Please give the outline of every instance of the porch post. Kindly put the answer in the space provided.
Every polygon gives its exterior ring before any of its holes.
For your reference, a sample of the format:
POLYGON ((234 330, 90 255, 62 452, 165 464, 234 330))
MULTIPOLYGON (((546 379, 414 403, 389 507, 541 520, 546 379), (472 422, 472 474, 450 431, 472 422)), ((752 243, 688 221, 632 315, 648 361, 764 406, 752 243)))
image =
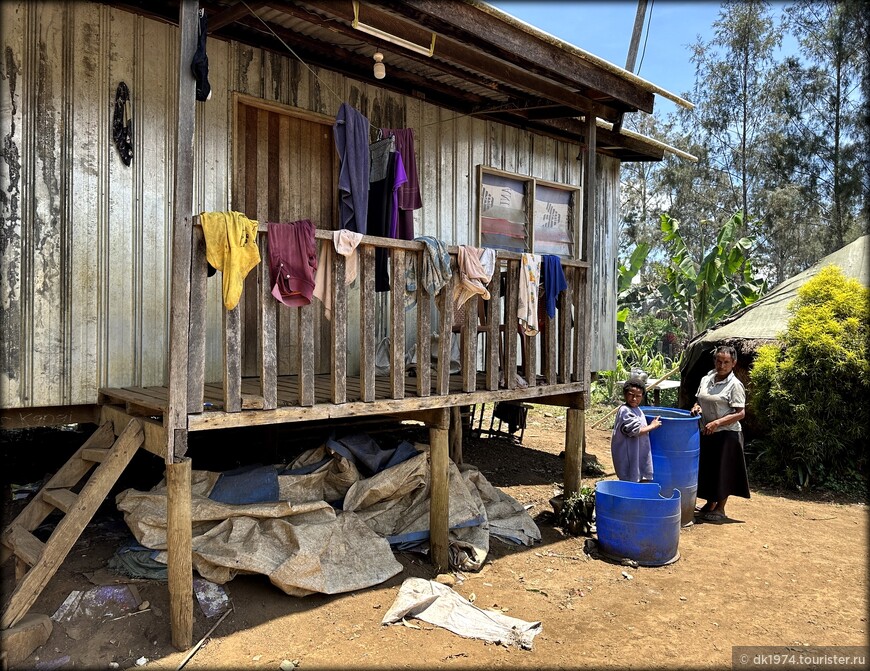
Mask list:
POLYGON ((571 406, 566 411, 566 426, 564 472, 564 499, 579 491, 581 485, 583 453, 585 442, 585 394, 581 392, 574 395, 571 406))
POLYGON ((430 519, 429 523, 430 533, 430 549, 431 561, 439 571, 445 571, 449 568, 448 533, 449 500, 448 477, 449 445, 448 437, 450 409, 443 408, 438 411, 438 420, 430 423, 430 519))
POLYGON ((584 384, 584 389, 575 395, 567 412, 566 423, 564 494, 566 498, 580 489, 582 462, 585 441, 585 412, 589 400, 590 370, 592 339, 591 279, 594 275, 595 265, 593 254, 594 233, 596 225, 596 199, 597 195, 596 164, 596 118, 593 112, 588 111, 585 115, 584 128, 585 140, 583 150, 583 198, 581 259, 589 263, 583 295, 578 298, 581 314, 576 327, 582 330, 577 353, 579 378, 584 384))
POLYGON ((195 81, 190 67, 196 48, 198 32, 198 0, 183 0, 179 8, 179 48, 178 111, 176 128, 171 291, 170 296, 169 407, 164 418, 167 440, 165 460, 168 489, 167 514, 168 573, 171 622, 171 641, 176 648, 185 649, 191 647, 193 630, 192 544, 190 475, 191 471, 189 460, 177 464, 176 455, 183 456, 187 449, 188 383, 188 356, 190 312, 190 279, 192 235, 194 133, 195 129, 195 81))

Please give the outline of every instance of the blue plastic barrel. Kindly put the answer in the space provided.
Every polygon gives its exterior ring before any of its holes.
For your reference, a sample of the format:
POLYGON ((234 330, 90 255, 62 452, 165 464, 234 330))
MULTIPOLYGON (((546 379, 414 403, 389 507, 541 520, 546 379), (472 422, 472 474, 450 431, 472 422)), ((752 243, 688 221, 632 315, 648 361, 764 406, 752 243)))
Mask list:
POLYGON ((679 489, 681 494, 681 525, 686 526, 693 524, 697 493, 698 469, 700 450, 700 433, 699 418, 688 411, 679 409, 650 406, 640 407, 649 423, 654 417, 660 417, 662 426, 649 433, 653 466, 653 481, 660 484, 663 491, 669 491, 673 488, 679 489))
POLYGON ((678 547, 680 528, 680 491, 674 488, 671 499, 661 496, 661 486, 656 483, 638 483, 614 480, 607 480, 596 483, 595 514, 599 551, 607 557, 618 560, 625 558, 631 559, 644 566, 658 566, 674 562, 679 558, 678 547))

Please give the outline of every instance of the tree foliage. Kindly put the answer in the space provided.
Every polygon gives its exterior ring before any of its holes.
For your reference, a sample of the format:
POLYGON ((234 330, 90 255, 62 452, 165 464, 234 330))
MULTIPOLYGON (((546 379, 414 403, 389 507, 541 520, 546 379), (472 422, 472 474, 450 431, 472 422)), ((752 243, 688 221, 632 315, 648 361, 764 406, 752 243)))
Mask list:
POLYGON ((743 228, 743 214, 739 212, 733 215, 719 228, 714 245, 696 262, 681 235, 679 222, 665 213, 660 216, 661 226, 670 257, 663 284, 659 289, 666 303, 679 309, 675 317, 683 322, 690 338, 736 310, 751 304, 761 296, 765 284, 756 275, 749 255, 754 243, 753 238, 738 235, 743 228))
POLYGON ((751 372, 750 404, 765 436, 755 442, 762 448, 755 469, 761 476, 799 487, 822 484, 830 488, 854 488, 854 483, 866 482, 863 473, 866 463, 866 432, 870 418, 870 408, 866 401, 870 392, 870 367, 867 353, 870 312, 870 291, 856 280, 845 278, 838 267, 827 266, 801 288, 791 308, 793 315, 779 343, 760 347, 751 372))
POLYGON ((757 0, 724 1, 709 41, 699 38, 689 46, 688 58, 695 64, 695 85, 686 95, 696 107, 663 117, 657 114, 625 123, 628 128, 662 140, 697 157, 696 163, 668 153, 659 164, 625 164, 621 194, 624 223, 620 251, 626 257, 638 242, 651 245, 649 258, 656 260, 663 256, 665 243, 654 235, 663 212, 680 221, 682 239, 691 257, 698 258, 713 244, 719 228, 709 225, 741 210, 745 216, 739 235, 755 238, 754 264, 772 286, 811 266, 814 261, 870 231, 870 173, 868 166, 870 117, 867 113, 870 90, 870 4, 859 0, 797 0, 784 6, 757 0), (779 48, 786 34, 798 45, 798 53, 780 56, 779 48))

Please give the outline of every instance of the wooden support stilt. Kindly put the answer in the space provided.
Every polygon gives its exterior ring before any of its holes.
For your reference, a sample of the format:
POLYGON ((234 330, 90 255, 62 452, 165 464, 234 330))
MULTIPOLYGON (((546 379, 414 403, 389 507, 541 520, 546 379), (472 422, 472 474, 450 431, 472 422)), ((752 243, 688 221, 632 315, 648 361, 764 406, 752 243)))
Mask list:
POLYGON ((185 650, 191 647, 193 640, 193 595, 192 559, 191 470, 191 461, 187 458, 176 463, 166 464, 167 498, 168 583, 170 599, 171 643, 179 650, 185 650))
POLYGON ((430 547, 431 561, 439 571, 445 571, 449 568, 448 537, 449 493, 448 484, 449 436, 449 408, 440 411, 440 421, 430 424, 430 547))
POLYGON ((579 393, 578 398, 580 407, 567 408, 565 447, 564 484, 564 494, 565 498, 579 491, 581 483, 583 448, 585 441, 585 403, 583 403, 583 395, 579 393))
POLYGON ((461 408, 460 406, 453 406, 450 410, 449 445, 449 455, 451 460, 458 465, 463 463, 463 453, 462 449, 463 433, 463 426, 461 408))

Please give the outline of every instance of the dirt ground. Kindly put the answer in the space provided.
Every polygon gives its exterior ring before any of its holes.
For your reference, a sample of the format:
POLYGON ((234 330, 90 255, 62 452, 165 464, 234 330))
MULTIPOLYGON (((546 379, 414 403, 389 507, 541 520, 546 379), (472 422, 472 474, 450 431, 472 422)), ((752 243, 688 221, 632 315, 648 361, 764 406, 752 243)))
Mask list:
MULTIPOLYGON (((531 508, 544 540, 532 548, 510 546, 494 539, 489 558, 480 573, 463 575, 453 589, 481 607, 499 609, 514 617, 543 623, 531 652, 465 638, 416 620, 417 628, 379 624, 406 577, 435 577, 432 568, 421 555, 398 554, 405 572, 380 585, 347 595, 289 597, 260 576, 239 576, 225 586, 234 609, 187 662, 184 669, 278 669, 286 659, 303 669, 558 668, 729 668, 734 645, 868 645, 868 512, 865 504, 846 504, 753 490, 751 500, 734 498, 727 504, 731 522, 698 524, 680 531, 680 560, 662 568, 629 568, 585 555, 583 537, 566 536, 556 527, 549 502, 563 476, 564 411, 537 405, 530 413, 522 446, 500 438, 465 440, 465 461, 477 465, 491 482, 531 508)), ((49 641, 17 668, 125 669, 145 657, 144 669, 176 669, 188 657, 170 644, 168 591, 164 582, 135 582, 138 593, 151 609, 116 620, 97 617, 74 625, 56 623, 49 641)), ((127 533, 119 515, 101 511, 30 611, 52 615, 72 591, 93 588, 85 574, 103 569, 127 533)), ((609 455, 609 430, 589 429, 587 449, 605 468, 604 478, 614 478, 609 455)), ((219 617, 209 618, 194 604, 194 644, 210 630, 219 617)), ((3 593, 9 595, 11 562, 4 567, 3 593)))

